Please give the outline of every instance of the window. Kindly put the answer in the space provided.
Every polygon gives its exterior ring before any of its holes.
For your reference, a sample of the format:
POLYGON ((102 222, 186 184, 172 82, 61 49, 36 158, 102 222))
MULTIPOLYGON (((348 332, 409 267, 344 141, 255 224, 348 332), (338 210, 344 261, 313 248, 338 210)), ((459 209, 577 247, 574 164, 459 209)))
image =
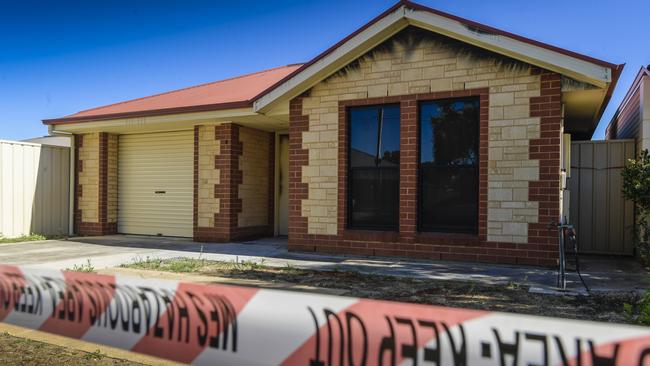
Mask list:
POLYGON ((424 102, 420 104, 420 156, 419 177, 420 181, 419 198, 419 225, 421 231, 476 233, 478 221, 478 173, 479 151, 479 100, 475 98, 424 102))
POLYGON ((365 229, 394 230, 398 228, 399 210, 400 111, 398 104, 381 106, 350 108, 348 112, 349 122, 349 132, 348 213, 348 224, 349 228, 365 229))

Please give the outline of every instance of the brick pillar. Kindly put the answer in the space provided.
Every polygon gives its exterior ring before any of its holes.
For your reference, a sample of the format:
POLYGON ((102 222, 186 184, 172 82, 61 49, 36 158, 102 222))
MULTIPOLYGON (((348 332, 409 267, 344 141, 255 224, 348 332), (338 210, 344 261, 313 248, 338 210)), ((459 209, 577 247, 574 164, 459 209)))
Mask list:
POLYGON ((194 133, 194 192, 193 239, 196 241, 226 241, 228 238, 225 232, 215 225, 217 217, 220 211, 220 197, 217 196, 217 188, 220 184, 220 169, 217 168, 217 162, 220 158, 221 148, 220 146, 221 142, 217 137, 216 126, 195 126, 194 133))
POLYGON ((79 235, 108 235, 117 233, 117 170, 118 136, 101 132, 81 135, 75 135, 75 178, 74 219, 75 232, 79 235))
POLYGON ((539 181, 530 181, 529 186, 529 201, 539 201, 539 215, 538 223, 529 223, 529 244, 537 244, 538 255, 547 259, 540 258, 538 263, 542 265, 555 265, 558 257, 558 239, 556 230, 548 230, 548 224, 559 220, 560 198, 560 160, 562 107, 561 102, 561 74, 543 71, 541 77, 541 93, 539 97, 531 97, 530 104, 530 111, 531 117, 540 117, 540 138, 530 141, 529 151, 530 159, 539 159, 539 181))
POLYGON ((220 148, 220 153, 215 161, 215 168, 219 169, 220 173, 220 184, 215 187, 215 196, 219 198, 219 213, 215 215, 215 227, 220 230, 223 236, 227 240, 231 240, 237 227, 238 214, 242 211, 242 203, 238 196, 238 186, 242 181, 242 173, 239 167, 239 159, 242 153, 242 145, 239 140, 239 126, 229 123, 216 127, 215 134, 216 138, 221 141, 220 148))
MULTIPOLYGON (((288 190, 289 194, 288 227, 288 247, 292 250, 300 250, 313 251, 316 247, 308 242, 308 225, 307 218, 302 216, 302 200, 308 198, 308 188, 307 184, 302 182, 302 167, 308 165, 309 152, 303 148, 302 141, 302 134, 309 129, 309 117, 302 114, 303 110, 302 105, 302 96, 293 99, 290 103, 289 130, 289 185, 288 190)), ((339 232, 344 226, 344 222, 339 214, 339 232)), ((343 207, 340 202, 338 207, 343 207)))
POLYGON ((239 157, 241 153, 241 145, 239 141, 239 126, 229 123, 216 126, 195 126, 194 193, 194 240, 206 242, 225 242, 230 241, 237 226, 237 215, 241 210, 241 201, 237 198, 238 193, 236 188, 241 178, 241 172, 239 168, 239 157))
POLYGON ((417 122, 418 111, 417 100, 413 99, 402 100, 400 107, 400 184, 399 207, 399 229, 400 241, 407 243, 413 243, 417 230, 417 193, 418 185, 417 181, 418 167, 418 120, 417 122))

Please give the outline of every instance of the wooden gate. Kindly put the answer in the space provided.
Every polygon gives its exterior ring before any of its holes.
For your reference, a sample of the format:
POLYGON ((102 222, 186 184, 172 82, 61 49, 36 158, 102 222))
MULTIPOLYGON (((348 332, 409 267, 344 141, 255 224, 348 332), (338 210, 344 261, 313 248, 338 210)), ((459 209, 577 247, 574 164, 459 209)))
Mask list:
POLYGON ((634 255, 633 235, 634 215, 634 208, 633 203, 624 199, 621 192, 622 184, 621 171, 627 160, 635 157, 635 140, 607 140, 605 141, 587 141, 571 142, 571 171, 567 183, 570 193, 569 220, 576 228, 580 251, 584 253, 614 255, 634 255))

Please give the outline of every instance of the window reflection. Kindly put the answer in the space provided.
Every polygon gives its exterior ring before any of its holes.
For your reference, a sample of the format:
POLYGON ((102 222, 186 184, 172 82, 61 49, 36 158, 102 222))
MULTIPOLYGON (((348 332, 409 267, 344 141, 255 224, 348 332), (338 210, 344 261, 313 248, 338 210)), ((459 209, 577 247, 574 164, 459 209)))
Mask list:
POLYGON ((479 99, 463 99, 426 102, 420 103, 420 210, 419 215, 420 231, 463 232, 473 233, 477 232, 478 211, 479 99))
POLYGON ((400 123, 400 110, 398 105, 388 105, 384 106, 362 107, 349 109, 350 140, 349 159, 349 227, 354 228, 381 229, 394 229, 398 228, 399 197, 400 123))

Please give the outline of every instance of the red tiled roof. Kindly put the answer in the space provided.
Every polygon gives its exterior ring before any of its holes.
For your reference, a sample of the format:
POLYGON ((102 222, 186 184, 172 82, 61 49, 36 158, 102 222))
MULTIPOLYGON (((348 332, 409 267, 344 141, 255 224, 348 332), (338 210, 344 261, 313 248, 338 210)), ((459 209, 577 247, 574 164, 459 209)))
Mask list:
POLYGON ((63 118, 44 120, 45 124, 56 124, 64 122, 75 122, 87 120, 108 119, 144 115, 156 115, 185 112, 224 109, 251 106, 254 98, 276 83, 299 68, 302 64, 293 64, 227 79, 203 84, 154 95, 81 111, 63 118))

